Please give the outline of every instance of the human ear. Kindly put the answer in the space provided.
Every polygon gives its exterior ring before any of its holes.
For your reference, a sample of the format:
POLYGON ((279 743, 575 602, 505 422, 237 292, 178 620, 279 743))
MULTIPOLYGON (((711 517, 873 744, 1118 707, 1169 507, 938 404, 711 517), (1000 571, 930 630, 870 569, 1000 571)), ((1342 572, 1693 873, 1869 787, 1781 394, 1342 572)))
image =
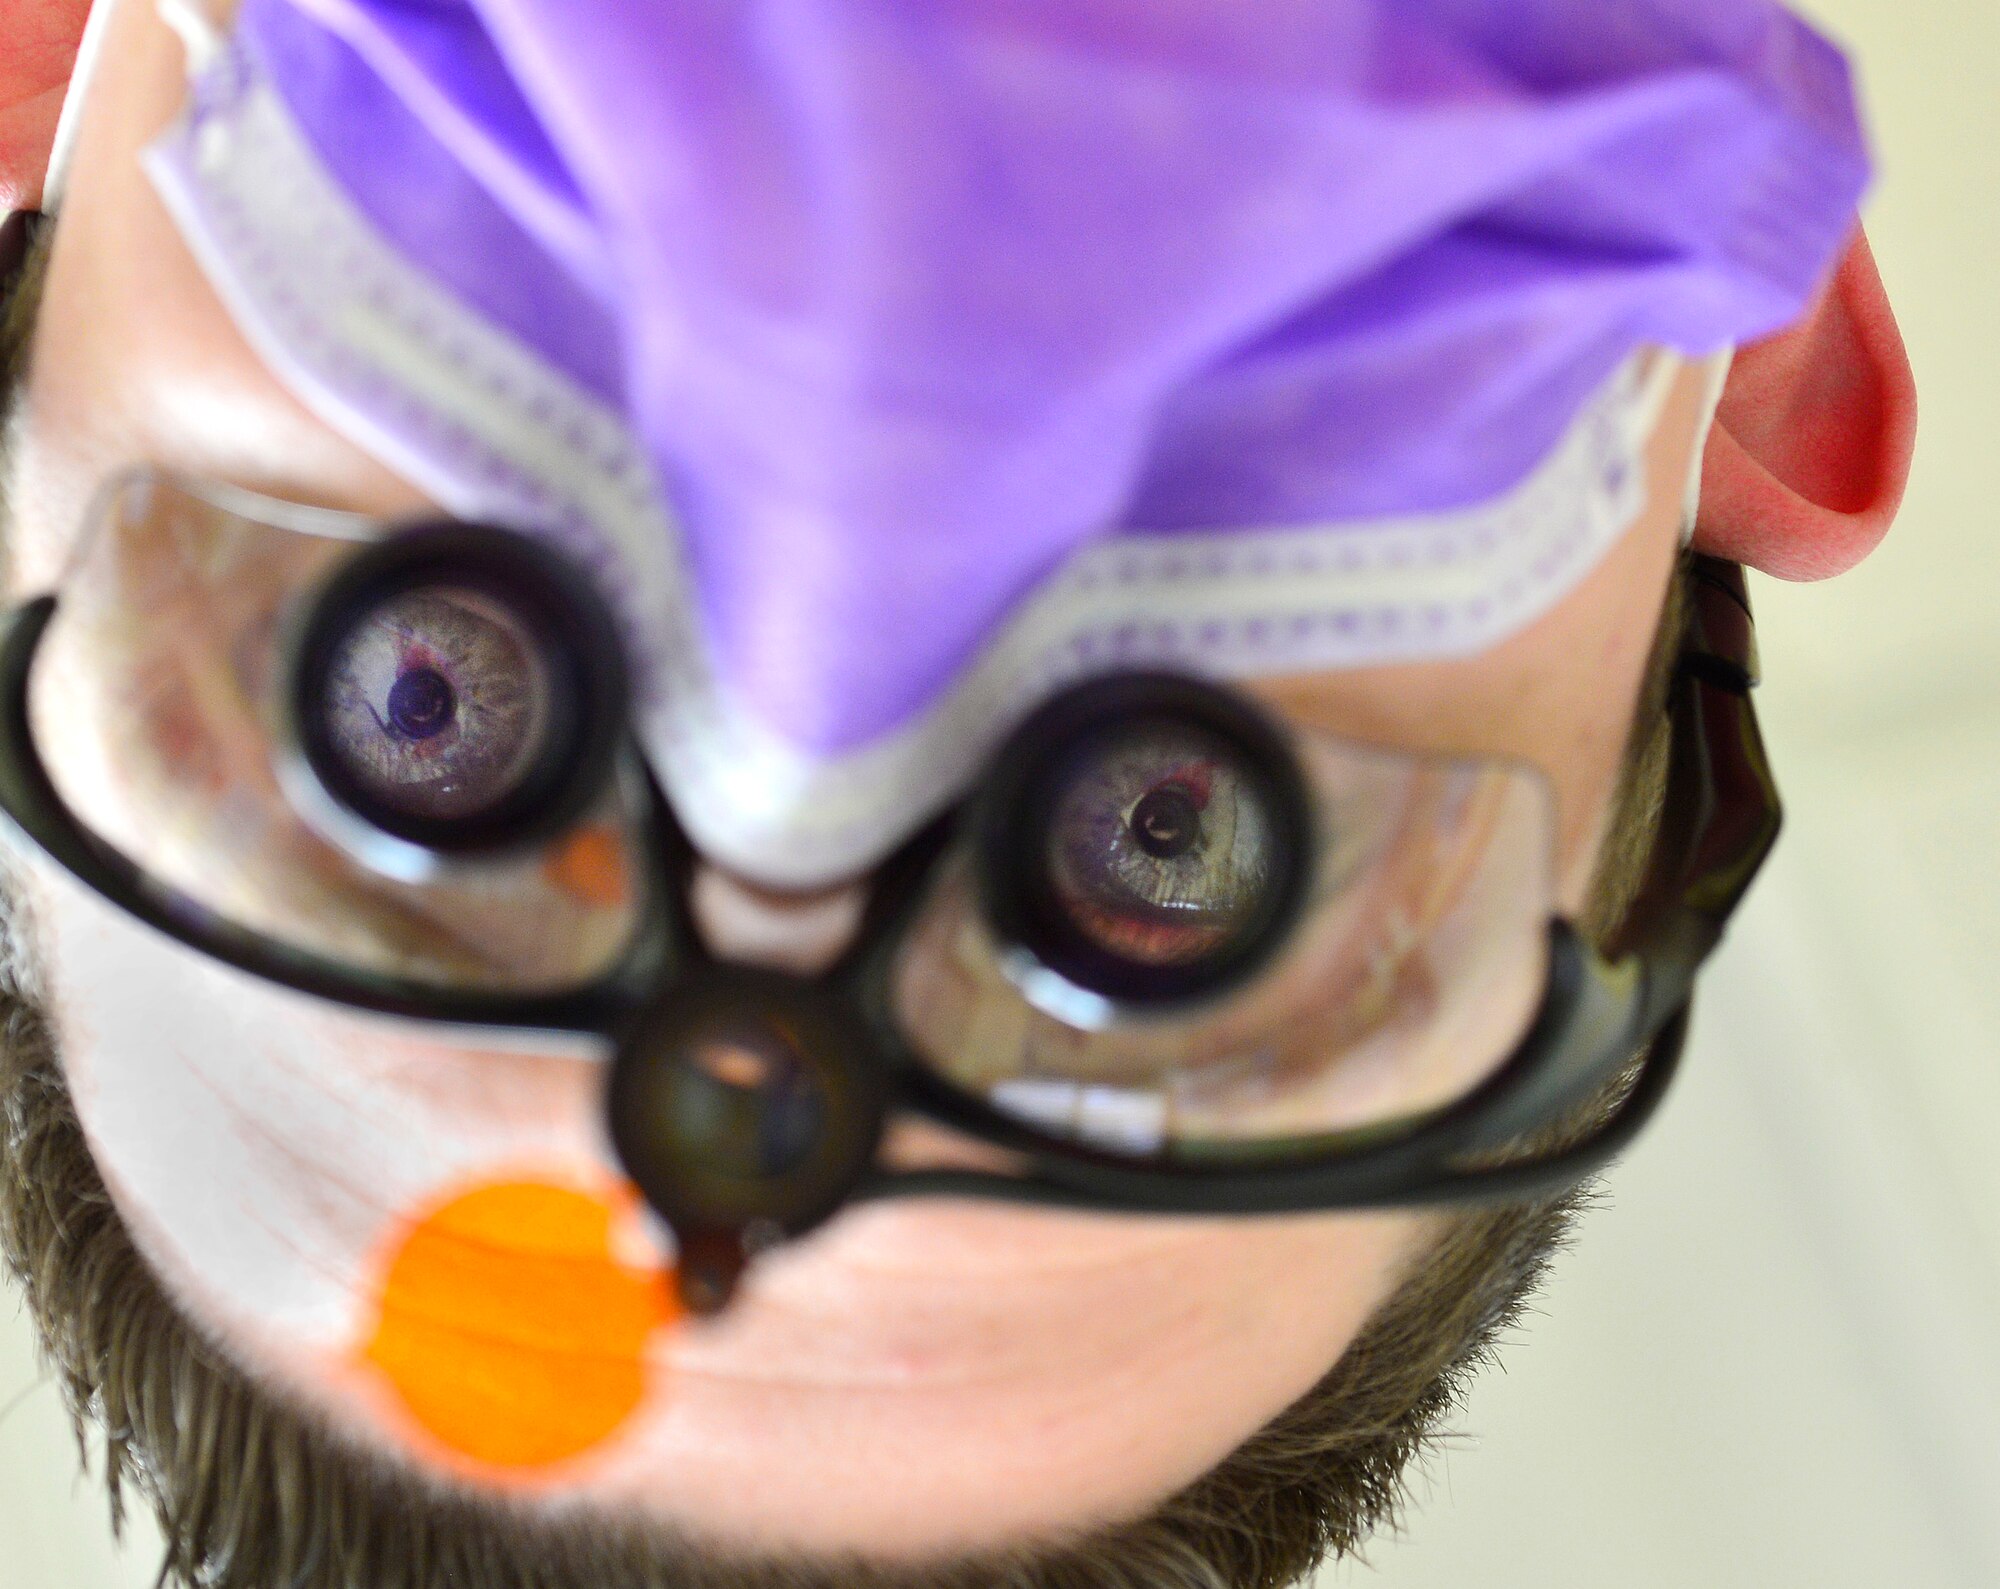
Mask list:
POLYGON ((44 183, 58 119, 89 7, 88 0, 0 0, 0 117, 0 213, 41 208, 44 183))
POLYGON ((1917 400, 1907 354, 1865 236, 1857 229, 1846 253, 1808 312, 1789 329, 1737 351, 1706 451, 1693 545, 1697 550, 1740 562, 1786 580, 1815 580, 1842 572, 1864 557, 1887 531, 1903 495, 1914 445, 1917 400))

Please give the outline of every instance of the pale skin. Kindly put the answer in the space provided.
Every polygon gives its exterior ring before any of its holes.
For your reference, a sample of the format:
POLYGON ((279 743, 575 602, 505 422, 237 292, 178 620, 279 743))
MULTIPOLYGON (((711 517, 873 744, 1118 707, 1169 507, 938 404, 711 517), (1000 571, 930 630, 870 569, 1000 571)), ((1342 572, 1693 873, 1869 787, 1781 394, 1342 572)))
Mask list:
MULTIPOLYGON (((1318 1379, 1424 1250, 1434 1219, 1420 1212, 1235 1221, 1098 1216, 926 1201, 859 1207, 761 1264, 722 1319, 659 1330, 647 1344, 648 1397, 614 1437, 576 1462, 507 1483, 667 1519, 725 1543, 922 1556, 1136 1516, 1213 1465, 1318 1379)), ((296 1000, 190 958, 57 891, 37 898, 69 1076, 101 1167, 141 1248, 189 1314, 257 1375, 419 1464, 448 1458, 411 1436, 353 1347, 369 1309, 370 1264, 400 1212, 469 1179, 521 1172, 582 1186, 616 1175, 597 1134, 597 1068, 573 1055, 498 1055, 296 1000)), ((54 584, 68 538, 103 479, 140 461, 385 519, 425 512, 425 499, 290 398, 232 327, 145 181, 135 156, 178 110, 184 86, 181 46, 145 5, 118 15, 63 212, 17 462, 11 580, 22 593, 54 584)), ((1680 532, 1705 375, 1681 370, 1650 444, 1646 508, 1597 569, 1532 626, 1479 657, 1252 682, 1255 693, 1326 729, 1400 747, 1520 757, 1548 774, 1558 806, 1558 905, 1571 914, 1583 904, 1680 532)), ((806 970, 825 961, 852 930, 864 884, 786 896, 704 866, 694 886, 698 921, 720 953, 806 970)), ((904 1123, 889 1150, 908 1163, 977 1155, 970 1145, 904 1123)), ((643 1257, 650 1239, 635 1220, 619 1237, 643 1257)))

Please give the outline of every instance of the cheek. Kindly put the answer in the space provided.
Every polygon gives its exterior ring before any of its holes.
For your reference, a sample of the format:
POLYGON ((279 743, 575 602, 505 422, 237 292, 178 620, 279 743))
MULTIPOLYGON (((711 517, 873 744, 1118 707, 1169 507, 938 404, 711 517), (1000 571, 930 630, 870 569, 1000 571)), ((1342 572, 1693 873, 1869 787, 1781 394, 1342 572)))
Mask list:
MULTIPOLYGON (((615 1186, 598 1143, 596 1064, 580 1057, 470 1052, 411 1042, 382 1023, 323 1008, 205 961, 146 931, 67 881, 45 880, 34 899, 67 1076, 93 1155, 138 1246, 184 1310, 250 1368, 308 1388, 362 1352, 378 1330, 386 1275, 413 1224, 469 1186, 530 1181, 602 1198, 615 1186)), ((423 1283, 422 1254, 404 1281, 423 1283)))
POLYGON ((627 1424, 653 1387, 646 1349, 656 1333, 681 1318, 672 1276, 643 1250, 620 1252, 620 1233, 636 1234, 638 1209, 616 1185, 594 1190, 540 1180, 486 1182, 398 1222, 375 1289, 375 1324, 354 1370, 358 1394, 407 1445, 440 1465, 483 1478, 529 1477, 599 1449, 627 1424))
POLYGON ((1319 1380, 1390 1291, 1425 1229, 1414 1215, 1318 1216, 1252 1221, 1140 1220, 927 1201, 860 1206, 759 1266, 740 1306, 716 1325, 680 1328, 656 1241, 610 1170, 599 1128, 598 1066, 586 1057, 483 1053, 416 1044, 385 1024, 314 1007, 165 943, 70 884, 50 878, 35 900, 70 1081, 92 1150, 141 1251, 190 1318, 259 1379, 296 1394, 365 1441, 489 1484, 591 1493, 747 1539, 917 1549, 943 1536, 975 1544, 1139 1513, 1211 1466, 1319 1380))
POLYGON ((759 1271, 755 1296, 722 1330, 693 1329, 663 1342, 674 1393, 605 1472, 610 1490, 673 1495, 675 1513, 748 1538, 775 1528, 808 1549, 869 1537, 893 1549, 945 1540, 968 1548, 1138 1515, 1203 1474, 1314 1385, 1333 1365, 1420 1247, 1424 1223, 1406 1214, 1200 1222, 918 1202, 859 1207, 759 1271), (782 1394, 752 1394, 779 1379, 782 1394))

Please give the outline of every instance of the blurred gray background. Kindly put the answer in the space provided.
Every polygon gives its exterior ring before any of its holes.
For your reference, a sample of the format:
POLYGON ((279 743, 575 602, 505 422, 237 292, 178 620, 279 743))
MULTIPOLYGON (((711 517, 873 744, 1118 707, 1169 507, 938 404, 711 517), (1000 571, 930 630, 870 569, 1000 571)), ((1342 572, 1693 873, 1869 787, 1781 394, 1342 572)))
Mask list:
MULTIPOLYGON (((1687 1589, 1991 1589, 2000 1583, 2000 1088, 2000 786, 2000 187, 2000 4, 1993 0, 1807 0, 1802 7, 1852 49, 1860 64, 1883 174, 1868 214, 1872 239, 1916 364, 1924 423, 1904 519, 1874 558, 1834 584, 1755 587, 1767 677, 1760 706, 1789 807, 1789 832, 1705 986, 1685 1075, 1659 1121, 1621 1167, 1531 1321, 1421 1477, 1406 1531, 1323 1575, 1322 1589, 1687 1589)), ((0 1589, 145 1589, 158 1566, 158 1540, 142 1526, 114 1549, 95 1483, 75 1481, 74 1447, 9 1294, 0 1293, 0 1589)))
POLYGON ((1882 170, 1867 225, 1914 360, 1923 412, 1915 473, 1903 518, 1879 551, 1851 575, 1821 586, 1754 585, 1766 678, 1759 705, 1788 807, 1788 831, 1700 998, 1687 1070, 1661 1118, 1609 1180, 1608 1195, 1498 1373, 1479 1385, 1451 1443, 1431 1464, 1403 1534, 1322 1575, 1322 1589, 1561 1589, 1600 1584, 1623 1589, 1989 1589, 2000 1584, 2000 759, 2000 8, 1993 0, 1798 0, 1857 57, 1882 170))

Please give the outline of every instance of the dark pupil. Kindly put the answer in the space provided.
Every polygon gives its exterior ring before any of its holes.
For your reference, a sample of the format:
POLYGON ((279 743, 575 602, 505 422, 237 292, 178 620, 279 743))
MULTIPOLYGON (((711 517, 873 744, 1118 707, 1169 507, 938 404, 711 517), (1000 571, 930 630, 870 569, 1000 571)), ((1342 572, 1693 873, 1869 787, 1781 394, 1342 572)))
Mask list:
POLYGON ((433 668, 418 668, 399 676, 390 688, 387 700, 389 726, 398 734, 410 740, 428 739, 449 727, 455 714, 455 695, 449 682, 433 668))
POLYGON ((1140 799, 1131 812, 1129 826, 1139 846, 1151 857, 1170 860, 1182 855, 1198 842, 1201 835, 1200 812, 1186 790, 1170 786, 1151 791, 1140 799))

